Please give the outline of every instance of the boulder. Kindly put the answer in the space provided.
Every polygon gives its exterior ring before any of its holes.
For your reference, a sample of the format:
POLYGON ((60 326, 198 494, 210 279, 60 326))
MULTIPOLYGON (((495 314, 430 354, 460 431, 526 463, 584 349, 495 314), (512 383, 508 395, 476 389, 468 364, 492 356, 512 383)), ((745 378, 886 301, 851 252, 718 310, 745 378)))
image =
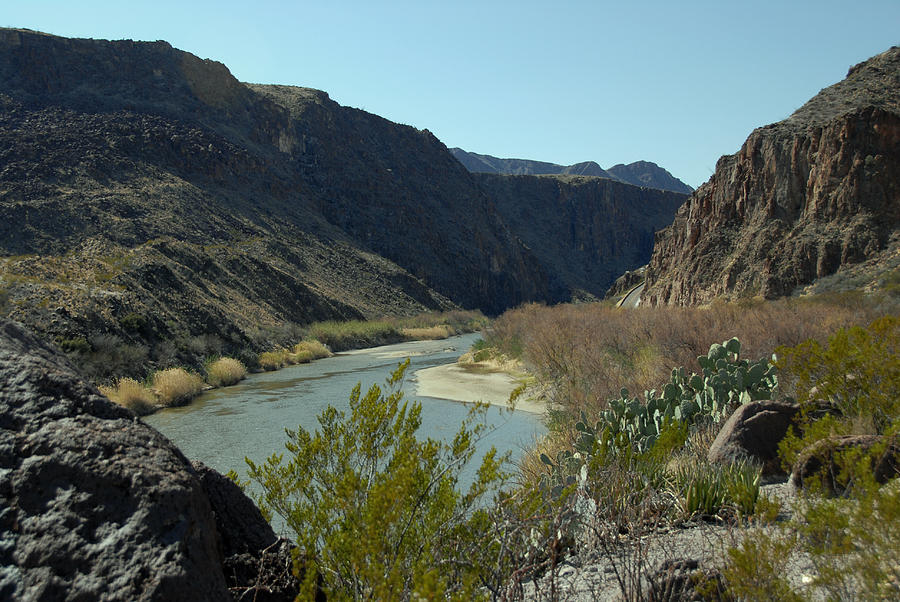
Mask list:
POLYGON ((824 492, 833 495, 839 495, 844 492, 849 484, 841 474, 838 458, 842 455, 855 450, 866 454, 878 450, 872 455, 870 463, 875 481, 882 484, 893 478, 900 477, 900 443, 896 438, 890 439, 880 435, 850 435, 828 437, 812 444, 802 451, 793 465, 790 481, 791 486, 796 490, 808 487, 812 479, 820 483, 824 492))
POLYGON ((257 602, 291 602, 299 595, 299 582, 293 574, 292 544, 286 539, 278 538, 257 507, 233 481, 198 461, 193 461, 193 466, 212 506, 224 561, 225 580, 235 600, 253 600, 257 602))
POLYGON ((225 600, 229 598, 213 512, 204 489, 187 459, 171 442, 126 410, 111 403, 79 377, 61 354, 36 339, 16 323, 0 320, 0 600, 26 600, 225 600))
POLYGON ((763 477, 783 474, 778 456, 778 445, 787 433, 800 408, 792 404, 770 401, 748 402, 739 406, 721 428, 708 453, 708 461, 719 463, 728 463, 744 458, 753 460, 761 464, 763 477))

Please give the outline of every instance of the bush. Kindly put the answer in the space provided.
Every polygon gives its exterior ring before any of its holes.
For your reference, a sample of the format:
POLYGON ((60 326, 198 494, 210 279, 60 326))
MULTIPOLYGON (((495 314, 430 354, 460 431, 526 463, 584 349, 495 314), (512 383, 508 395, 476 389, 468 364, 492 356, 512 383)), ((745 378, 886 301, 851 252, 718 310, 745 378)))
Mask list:
POLYGON ((203 388, 203 381, 200 376, 188 372, 182 368, 172 368, 153 373, 152 385, 158 396, 160 403, 165 406, 171 406, 184 405, 199 394, 203 388))
POLYGON ((156 399, 152 391, 139 382, 131 378, 124 377, 117 380, 115 387, 99 386, 100 392, 112 401, 129 409, 139 415, 146 415, 154 412, 157 408, 156 399))
POLYGON ((373 599, 433 599, 451 595, 462 600, 476 597, 484 573, 496 565, 492 559, 501 553, 499 542, 489 536, 492 524, 485 500, 504 482, 505 476, 493 449, 484 456, 472 485, 464 495, 456 490, 462 468, 473 458, 476 443, 486 427, 478 421, 486 409, 478 404, 450 444, 416 437, 421 423, 421 404, 405 402, 397 386, 408 364, 408 360, 389 378, 387 391, 374 384, 364 396, 358 384, 350 396, 350 416, 330 407, 318 417, 321 430, 311 433, 302 428, 288 432, 287 459, 278 453, 259 466, 248 460, 250 478, 263 490, 258 504, 267 514, 278 513, 296 535, 301 563, 305 564, 304 583, 310 597, 319 579, 328 596, 340 599, 363 596, 373 599))
POLYGON ((288 364, 288 358, 289 352, 284 349, 277 349, 279 350, 270 351, 259 354, 258 363, 261 369, 268 371, 277 370, 288 364))
POLYGON ((235 359, 227 357, 222 357, 210 363, 207 367, 207 382, 214 387, 233 385, 246 377, 247 371, 246 367, 239 361, 235 359))
POLYGON ((305 340, 296 344, 293 348, 293 353, 298 356, 309 357, 307 361, 329 357, 333 355, 327 347, 319 341, 315 340, 305 340))

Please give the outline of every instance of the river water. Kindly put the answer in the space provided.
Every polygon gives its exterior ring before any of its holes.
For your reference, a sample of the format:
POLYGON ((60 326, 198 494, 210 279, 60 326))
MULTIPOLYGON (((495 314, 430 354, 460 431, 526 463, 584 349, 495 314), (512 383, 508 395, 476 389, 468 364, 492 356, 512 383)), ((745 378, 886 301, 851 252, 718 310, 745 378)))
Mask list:
MULTIPOLYGON (((231 469, 246 477, 245 456, 259 464, 272 454, 284 452, 285 428, 296 429, 299 425, 311 432, 318 427, 317 417, 329 404, 349 413, 349 395, 356 383, 362 383, 363 393, 372 384, 385 385, 385 380, 403 359, 410 357, 411 363, 402 386, 407 398, 420 401, 423 405, 420 438, 452 439, 469 410, 470 404, 416 395, 415 372, 420 369, 454 363, 459 355, 468 350, 479 335, 470 334, 439 341, 418 341, 346 353, 277 371, 252 375, 237 385, 208 391, 187 406, 162 410, 143 419, 173 441, 190 460, 198 460, 223 473, 231 469)), ((486 421, 496 428, 480 443, 478 457, 493 444, 500 452, 511 451, 516 458, 545 428, 537 414, 491 407, 486 421)))

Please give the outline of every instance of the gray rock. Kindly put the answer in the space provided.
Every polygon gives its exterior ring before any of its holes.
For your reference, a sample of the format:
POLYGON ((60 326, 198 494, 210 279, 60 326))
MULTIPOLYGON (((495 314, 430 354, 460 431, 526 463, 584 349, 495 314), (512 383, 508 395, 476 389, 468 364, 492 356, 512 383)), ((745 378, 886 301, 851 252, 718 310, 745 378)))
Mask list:
POLYGON ((783 474, 778 455, 778 445, 787 432, 799 410, 796 405, 771 401, 750 402, 739 407, 723 425, 708 452, 709 462, 724 463, 732 462, 744 458, 749 458, 761 464, 763 477, 783 474))
POLYGON ((0 600, 221 600, 230 598, 223 573, 213 514, 207 497, 187 459, 166 438, 105 398, 75 375, 75 371, 59 353, 40 342, 14 322, 0 321, 0 600))

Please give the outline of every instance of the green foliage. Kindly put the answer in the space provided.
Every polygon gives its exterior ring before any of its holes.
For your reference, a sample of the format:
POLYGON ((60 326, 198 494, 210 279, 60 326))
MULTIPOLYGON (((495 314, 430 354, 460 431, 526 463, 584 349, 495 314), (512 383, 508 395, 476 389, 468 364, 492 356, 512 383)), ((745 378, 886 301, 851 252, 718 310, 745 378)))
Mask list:
POLYGON ((727 466, 702 464, 676 470, 674 476, 675 487, 683 515, 687 518, 698 516, 715 516, 724 508, 729 508, 744 516, 752 515, 756 510, 760 484, 760 471, 758 467, 748 462, 740 462, 727 466))
MULTIPOLYGON (((896 435, 900 430, 900 317, 889 316, 876 320, 866 328, 856 327, 840 330, 832 336, 824 346, 815 341, 808 341, 792 348, 778 348, 778 364, 785 381, 801 407, 799 431, 792 430, 779 445, 779 452, 785 465, 791 467, 801 452, 822 439, 840 435, 867 434, 896 435)), ((843 458, 837 458, 837 483, 860 482, 865 471, 857 470, 863 464, 871 465, 874 458, 884 451, 882 446, 875 446, 863 457, 851 457, 851 452, 845 453, 843 458)))
POLYGON ((738 600, 767 602, 774 600, 790 602, 799 602, 807 599, 791 588, 784 571, 796 543, 795 537, 782 533, 772 534, 760 530, 747 534, 740 545, 728 549, 726 563, 722 570, 728 589, 729 594, 738 600))
POLYGON ((265 511, 280 515, 297 537, 300 563, 304 565, 306 594, 310 593, 320 578, 328 596, 340 599, 399 599, 445 597, 468 599, 476 596, 501 547, 498 539, 488 536, 493 524, 485 500, 508 478, 502 468, 505 457, 498 457, 493 449, 483 457, 474 480, 465 493, 458 491, 461 470, 474 456, 476 443, 485 432, 484 406, 476 405, 450 444, 415 436, 421 424, 421 404, 406 402, 397 387, 410 361, 406 360, 388 380, 386 390, 375 384, 363 395, 358 384, 350 396, 350 416, 329 406, 319 417, 320 429, 312 433, 301 428, 288 430, 287 457, 278 453, 259 466, 248 460, 250 478, 262 488, 258 503, 265 511))
POLYGON ((900 418, 900 317, 888 316, 875 321, 867 328, 857 327, 842 329, 829 338, 825 346, 811 339, 793 348, 779 348, 777 365, 784 374, 809 423, 820 417, 822 410, 834 410, 847 422, 855 422, 857 427, 870 427, 875 434, 884 434, 900 418))
POLYGON ((757 400, 770 399, 777 386, 776 368, 764 358, 752 363, 739 358, 740 344, 735 337, 721 344, 713 344, 707 355, 698 357, 703 375, 693 373, 687 378, 683 368, 673 368, 670 380, 659 395, 656 390, 644 391, 644 400, 629 397, 627 389, 621 389, 619 398, 609 400, 607 409, 600 412, 599 419, 595 427, 589 427, 584 418, 576 426, 581 444, 598 440, 604 445, 618 450, 630 446, 643 453, 651 449, 665 427, 674 422, 690 424, 703 420, 721 422, 737 405, 757 400))

